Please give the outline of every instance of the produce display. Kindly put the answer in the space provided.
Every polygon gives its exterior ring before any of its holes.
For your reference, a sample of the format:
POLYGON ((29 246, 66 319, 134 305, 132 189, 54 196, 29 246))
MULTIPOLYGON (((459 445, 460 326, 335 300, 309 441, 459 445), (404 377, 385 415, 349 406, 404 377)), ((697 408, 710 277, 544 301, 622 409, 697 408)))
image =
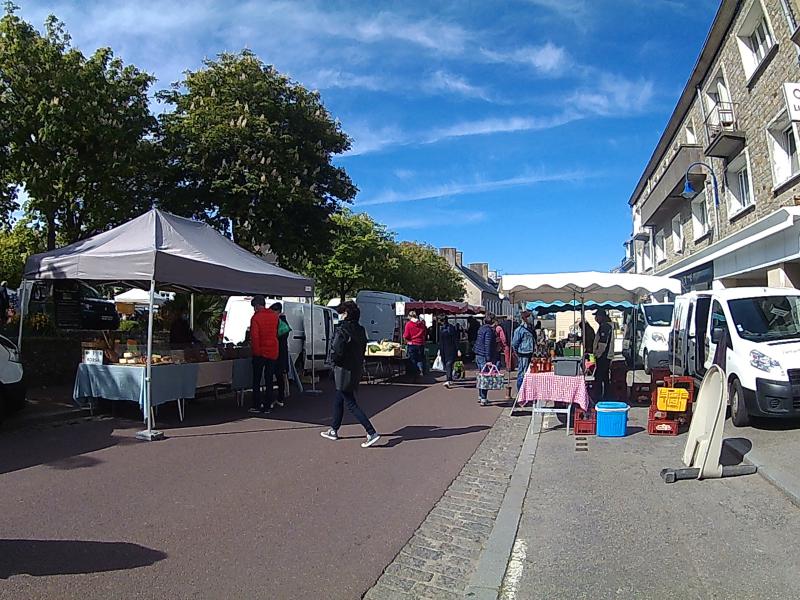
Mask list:
POLYGON ((380 342, 370 342, 367 346, 365 356, 384 356, 403 357, 403 347, 398 343, 384 340, 380 342))

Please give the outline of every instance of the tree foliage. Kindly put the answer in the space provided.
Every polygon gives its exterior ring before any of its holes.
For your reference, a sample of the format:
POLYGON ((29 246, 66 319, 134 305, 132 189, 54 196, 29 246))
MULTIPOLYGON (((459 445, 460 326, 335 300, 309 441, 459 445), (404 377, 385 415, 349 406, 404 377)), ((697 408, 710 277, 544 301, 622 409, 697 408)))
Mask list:
POLYGON ((88 58, 70 45, 70 37, 63 24, 53 16, 48 17, 43 34, 17 16, 13 5, 7 3, 5 15, 0 20, 0 95, 3 103, 5 126, 0 132, 0 159, 4 174, 0 178, 8 202, 8 185, 24 186, 30 198, 26 209, 46 225, 48 249, 55 246, 57 231, 68 243, 125 221, 151 205, 149 175, 153 147, 146 139, 157 124, 149 109, 147 91, 154 78, 116 58, 110 48, 101 48, 88 58))
POLYGON ((45 235, 38 225, 29 218, 23 218, 16 222, 12 229, 0 232, 0 278, 8 281, 10 289, 17 288, 21 282, 25 261, 30 255, 44 251, 46 246, 45 235))
POLYGON ((322 104, 318 93, 309 91, 259 60, 252 52, 245 50, 237 54, 221 54, 217 60, 206 60, 204 69, 186 73, 184 81, 159 94, 159 99, 175 108, 161 117, 164 150, 169 157, 169 191, 163 199, 163 205, 175 212, 205 220, 222 231, 231 229, 235 242, 251 249, 268 247, 284 265, 295 266, 328 250, 333 217, 342 203, 351 201, 357 190, 344 170, 331 164, 332 156, 349 150, 350 140, 322 104))
POLYGON ((397 245, 395 249, 395 267, 385 290, 403 294, 418 300, 463 301, 465 290, 461 277, 450 266, 444 258, 439 255, 435 248, 429 245, 410 242, 404 242, 397 245))

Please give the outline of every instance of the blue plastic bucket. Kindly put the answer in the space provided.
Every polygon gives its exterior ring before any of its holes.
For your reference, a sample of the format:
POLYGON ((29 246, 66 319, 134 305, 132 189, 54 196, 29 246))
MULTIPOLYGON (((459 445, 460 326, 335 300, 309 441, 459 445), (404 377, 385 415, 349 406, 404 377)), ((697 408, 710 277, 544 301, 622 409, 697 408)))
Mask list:
POLYGON ((625 437, 627 430, 627 425, 628 413, 630 408, 626 403, 620 402, 599 402, 595 408, 597 415, 597 422, 596 433, 598 437, 625 437))

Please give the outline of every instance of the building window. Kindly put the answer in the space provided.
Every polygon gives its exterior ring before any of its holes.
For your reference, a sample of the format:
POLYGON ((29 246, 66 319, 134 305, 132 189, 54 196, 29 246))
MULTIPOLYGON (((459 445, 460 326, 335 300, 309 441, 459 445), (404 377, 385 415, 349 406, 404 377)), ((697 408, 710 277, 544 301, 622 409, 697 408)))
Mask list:
POLYGON ((655 256, 657 264, 662 262, 666 260, 665 236, 663 231, 659 231, 655 237, 655 256))
POLYGON ((775 44, 775 40, 769 23, 760 0, 755 0, 752 5, 738 33, 737 38, 739 48, 743 63, 745 73, 748 78, 752 77, 755 72, 767 56, 775 44))
POLYGON ((754 203, 752 180, 750 175, 749 156, 748 151, 746 150, 732 161, 728 165, 725 176, 728 193, 729 211, 729 216, 735 216, 742 211, 754 203))
POLYGON ((674 251, 676 253, 682 253, 684 248, 684 242, 683 229, 681 215, 679 214, 672 219, 672 239, 674 251))
POLYGON ((705 193, 701 192, 692 202, 692 224, 694 239, 696 240, 706 235, 709 231, 708 216, 705 193))
POLYGON ((686 144, 693 145, 697 144, 697 138, 695 132, 694 125, 693 121, 689 121, 686 127, 686 132, 685 130, 686 138, 686 144))
POLYGON ((653 268, 651 252, 651 247, 649 242, 645 242, 643 247, 642 258, 642 265, 645 272, 653 268))
POLYGON ((789 180, 800 172, 800 165, 798 157, 796 131, 795 127, 788 119, 787 113, 783 113, 767 127, 767 138, 773 173, 773 180, 776 187, 789 180))

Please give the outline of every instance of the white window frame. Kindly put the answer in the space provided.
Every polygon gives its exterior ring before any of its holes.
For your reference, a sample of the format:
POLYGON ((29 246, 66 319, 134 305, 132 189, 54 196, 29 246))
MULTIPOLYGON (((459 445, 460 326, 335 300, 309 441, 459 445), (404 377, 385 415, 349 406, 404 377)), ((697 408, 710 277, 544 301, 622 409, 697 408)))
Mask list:
POLYGON ((672 234, 673 252, 677 254, 679 253, 683 253, 684 249, 684 235, 682 217, 679 212, 672 220, 672 234))
POLYGON ((659 264, 667 260, 666 251, 665 235, 663 229, 662 231, 657 232, 655 236, 654 247, 655 245, 655 254, 656 264, 659 264))
POLYGON ((798 124, 790 122, 786 110, 779 113, 767 126, 765 130, 773 179, 774 189, 778 188, 790 181, 800 176, 800 157, 798 153, 798 124))
POLYGON ((753 0, 737 33, 736 37, 746 77, 750 80, 777 44, 774 32, 768 13, 764 9, 761 0, 753 0))
POLYGON ((693 121, 691 118, 687 123, 685 127, 685 133, 686 141, 687 145, 697 145, 697 136, 693 121))
POLYGON ((653 262, 651 254, 651 244, 649 240, 644 243, 643 247, 642 256, 642 267, 644 272, 650 271, 653 267, 653 262))
POLYGON ((692 200, 692 222, 693 236, 695 241, 707 235, 710 230, 709 220, 708 218, 709 214, 706 199, 705 189, 692 200), (698 215, 700 214, 704 215, 703 216, 702 222, 698 215))
POLYGON ((749 150, 745 149, 741 154, 727 164, 725 173, 726 193, 728 204, 728 209, 729 219, 732 219, 755 204, 755 199, 749 150), (746 181, 743 181, 742 175, 745 170, 747 175, 746 181))

